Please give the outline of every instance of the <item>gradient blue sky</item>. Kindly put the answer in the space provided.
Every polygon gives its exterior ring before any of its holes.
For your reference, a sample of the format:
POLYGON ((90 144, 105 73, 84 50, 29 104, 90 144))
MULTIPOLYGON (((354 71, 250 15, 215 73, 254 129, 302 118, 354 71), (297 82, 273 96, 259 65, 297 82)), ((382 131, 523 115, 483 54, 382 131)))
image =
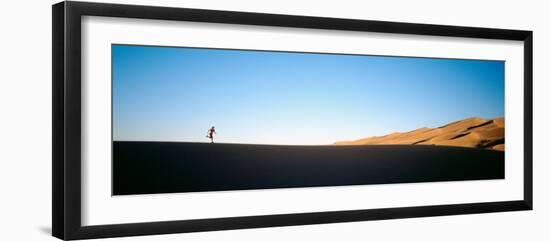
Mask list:
POLYGON ((236 143, 303 145, 331 144, 336 141, 356 139, 399 131, 408 131, 422 127, 435 127, 469 117, 491 118, 504 116, 504 61, 491 61, 345 55, 185 48, 113 45, 113 140, 207 142, 206 133, 210 126, 216 126, 217 131, 216 142, 236 143))

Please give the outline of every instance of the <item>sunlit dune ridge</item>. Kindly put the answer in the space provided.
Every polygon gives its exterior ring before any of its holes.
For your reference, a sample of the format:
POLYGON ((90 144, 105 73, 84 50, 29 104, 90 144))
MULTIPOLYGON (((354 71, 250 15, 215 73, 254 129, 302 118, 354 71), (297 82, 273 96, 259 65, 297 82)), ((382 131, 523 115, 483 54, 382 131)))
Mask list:
POLYGON ((474 117, 450 123, 441 127, 433 128, 424 127, 408 132, 397 132, 382 136, 376 136, 350 141, 337 141, 334 145, 365 145, 388 144, 434 145, 471 147, 504 151, 505 121, 503 117, 499 118, 489 119, 489 120, 477 117, 474 117))

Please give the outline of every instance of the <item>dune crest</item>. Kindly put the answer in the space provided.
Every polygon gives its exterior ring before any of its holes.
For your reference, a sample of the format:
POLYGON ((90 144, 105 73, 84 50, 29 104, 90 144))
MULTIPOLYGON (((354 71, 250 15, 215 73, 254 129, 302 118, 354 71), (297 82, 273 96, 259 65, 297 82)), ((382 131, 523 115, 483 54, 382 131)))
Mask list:
POLYGON ((454 146, 479 148, 504 151, 504 144, 505 122, 503 117, 489 120, 477 117, 473 117, 457 121, 435 128, 428 128, 426 127, 407 132, 397 132, 382 136, 376 136, 350 141, 337 141, 334 145, 375 145, 380 144, 389 145, 393 144, 414 145, 431 145, 454 146))

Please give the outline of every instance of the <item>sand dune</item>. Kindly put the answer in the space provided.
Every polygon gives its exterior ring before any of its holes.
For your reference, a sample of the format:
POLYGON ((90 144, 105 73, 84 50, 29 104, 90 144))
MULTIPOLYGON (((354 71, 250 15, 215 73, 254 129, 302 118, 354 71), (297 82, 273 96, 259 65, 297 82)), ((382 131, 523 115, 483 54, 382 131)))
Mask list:
POLYGON ((324 145, 269 145, 173 142, 129 142, 113 141, 113 195, 216 191, 305 187, 340 186, 378 184, 498 179, 504 178, 504 152, 473 148, 423 145, 362 145, 346 146, 324 145))
POLYGON ((497 118, 488 120, 482 118, 474 117, 450 123, 441 127, 431 128, 426 127, 403 133, 398 132, 389 134, 384 136, 375 136, 357 140, 336 142, 335 145, 389 145, 393 144, 426 145, 456 146, 465 147, 471 147, 504 151, 504 137, 505 123, 504 118, 497 118))

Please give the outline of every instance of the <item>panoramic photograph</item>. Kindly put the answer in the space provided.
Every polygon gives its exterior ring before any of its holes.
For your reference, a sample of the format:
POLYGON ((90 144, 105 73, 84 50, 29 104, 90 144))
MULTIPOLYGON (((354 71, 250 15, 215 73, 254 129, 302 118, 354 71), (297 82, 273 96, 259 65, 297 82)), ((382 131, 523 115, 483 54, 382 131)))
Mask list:
POLYGON ((503 179, 505 151, 504 61, 320 53, 112 44, 112 195, 124 195, 267 189, 279 188, 303 188, 336 186, 503 179))

